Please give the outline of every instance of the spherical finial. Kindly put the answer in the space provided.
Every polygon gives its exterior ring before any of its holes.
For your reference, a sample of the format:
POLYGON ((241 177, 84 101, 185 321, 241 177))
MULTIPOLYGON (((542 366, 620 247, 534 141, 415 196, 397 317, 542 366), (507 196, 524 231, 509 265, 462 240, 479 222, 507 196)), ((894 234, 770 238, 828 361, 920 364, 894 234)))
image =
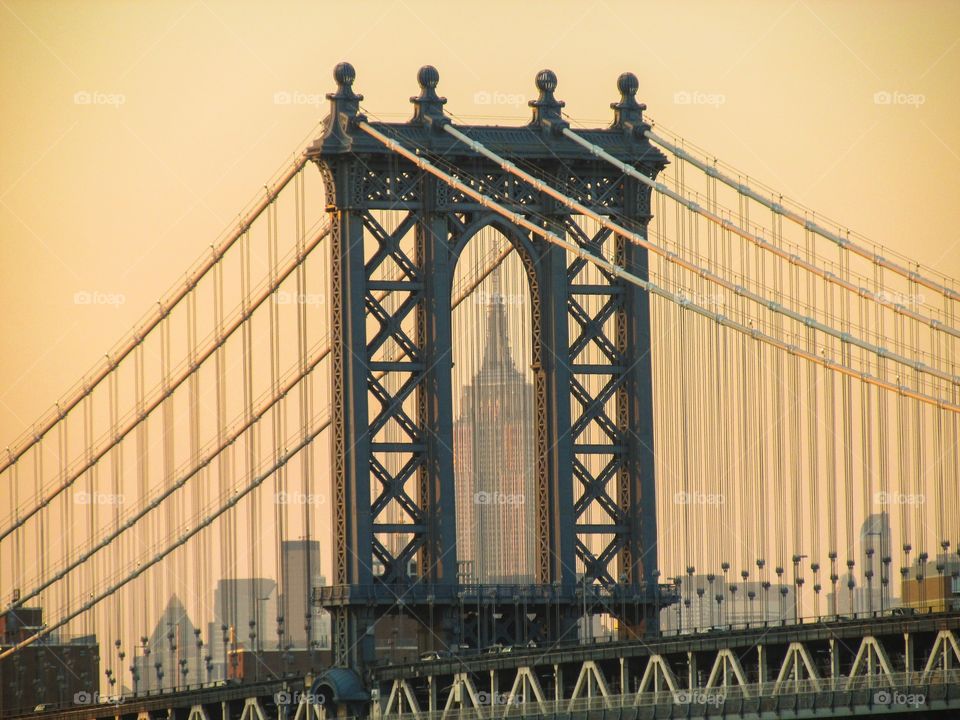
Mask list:
POLYGON ((424 65, 418 71, 417 78, 420 88, 420 96, 409 98, 416 108, 413 120, 430 124, 435 123, 444 124, 449 121, 444 117, 443 109, 446 99, 438 96, 436 90, 439 80, 439 72, 433 65, 424 65))
POLYGON ((621 95, 630 97, 635 96, 639 88, 639 82, 637 76, 633 73, 629 72, 625 72, 618 77, 617 84, 618 89, 621 95))
POLYGON ((339 86, 350 86, 354 82, 356 75, 354 67, 349 62, 342 62, 337 64, 334 70, 334 78, 339 86))
POLYGON ((437 87, 439 80, 439 74, 437 69, 431 65, 424 65, 418 70, 417 80, 421 89, 434 89, 437 87))
POLYGON ((537 74, 535 81, 537 89, 543 92, 552 93, 557 88, 557 76, 552 70, 544 69, 537 74))
POLYGON ((615 110, 613 126, 628 129, 634 132, 643 126, 642 114, 646 106, 636 101, 636 94, 639 88, 639 82, 637 76, 630 72, 624 72, 617 78, 617 87, 621 96, 619 101, 611 104, 611 108, 615 110))

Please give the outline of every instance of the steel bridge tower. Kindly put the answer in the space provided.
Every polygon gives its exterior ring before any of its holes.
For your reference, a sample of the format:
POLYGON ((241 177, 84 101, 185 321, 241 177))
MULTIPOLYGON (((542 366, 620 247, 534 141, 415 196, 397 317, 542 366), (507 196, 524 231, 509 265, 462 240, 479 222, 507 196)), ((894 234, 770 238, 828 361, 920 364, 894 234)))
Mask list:
MULTIPOLYGON (((583 610, 617 615, 625 632, 639 634, 656 622, 655 608, 662 603, 656 568, 656 515, 653 453, 649 299, 643 290, 610 274, 586 283, 582 272, 587 262, 518 227, 395 154, 358 128, 362 96, 353 92, 354 68, 345 62, 335 68, 336 91, 327 95, 331 105, 323 134, 309 151, 324 177, 332 229, 332 370, 334 579, 332 586, 316 589, 314 600, 331 612, 335 664, 365 673, 374 661, 374 623, 399 611, 424 626, 422 649, 569 639, 583 610), (451 292, 455 263, 468 240, 485 227, 494 226, 510 241, 522 260, 531 287, 532 353, 535 393, 536 582, 529 586, 468 587, 458 580, 453 460, 451 292), (585 364, 577 358, 590 342, 600 347, 605 364, 585 364), (581 437, 592 423, 601 428, 608 442, 593 445, 581 437), (602 391, 592 394, 584 378, 601 375, 602 391), (599 312, 588 312, 583 296, 600 296, 599 312), (601 508, 605 523, 590 522, 590 508, 601 508), (403 523, 384 512, 387 506, 402 509, 403 523)), ((598 212, 616 212, 636 233, 645 233, 650 216, 650 189, 563 137, 563 104, 555 99, 556 75, 546 69, 537 75, 531 122, 523 127, 463 126, 462 131, 598 212)), ((646 251, 604 229, 591 233, 568 209, 445 133, 444 98, 437 96, 438 72, 427 65, 419 70, 413 117, 406 123, 370 123, 384 134, 455 171, 461 179, 548 230, 569 236, 591 252, 612 254, 618 264, 646 271, 646 251)), ((646 141, 636 76, 624 73, 617 82, 621 95, 610 128, 579 131, 583 136, 653 179, 668 164, 665 156, 646 141)))

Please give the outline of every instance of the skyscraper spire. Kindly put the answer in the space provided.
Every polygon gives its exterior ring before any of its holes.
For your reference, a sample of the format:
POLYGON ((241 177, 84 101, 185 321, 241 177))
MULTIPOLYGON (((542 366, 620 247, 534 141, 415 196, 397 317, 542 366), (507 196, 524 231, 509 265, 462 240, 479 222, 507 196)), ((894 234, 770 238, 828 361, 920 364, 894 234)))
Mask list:
MULTIPOLYGON (((478 582, 495 583, 532 582, 535 550, 533 535, 527 531, 534 523, 534 476, 535 434, 533 386, 519 369, 512 355, 509 333, 525 333, 528 325, 518 317, 524 308, 506 306, 518 296, 503 293, 501 269, 496 269, 485 280, 476 298, 487 305, 485 312, 486 327, 470 328, 479 334, 483 343, 469 365, 462 396, 461 413, 454 425, 454 470, 457 480, 458 559, 468 564, 470 573, 478 582)), ((522 281, 522 269, 518 268, 506 277, 508 292, 516 287, 511 281, 516 278, 522 281)), ((475 322, 483 322, 474 308, 470 310, 475 322)))
POLYGON ((487 297, 488 306, 487 315, 486 342, 480 372, 481 377, 488 377, 492 375, 501 381, 507 377, 519 374, 514 364, 509 342, 505 303, 505 299, 501 287, 500 267, 496 267, 492 272, 491 279, 493 290, 487 297))

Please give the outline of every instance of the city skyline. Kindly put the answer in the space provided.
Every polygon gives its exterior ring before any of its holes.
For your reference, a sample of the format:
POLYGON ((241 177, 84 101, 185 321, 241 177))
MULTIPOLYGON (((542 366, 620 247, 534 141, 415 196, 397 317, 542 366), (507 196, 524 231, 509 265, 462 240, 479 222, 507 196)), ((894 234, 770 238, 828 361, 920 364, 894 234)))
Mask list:
POLYGON ((322 697, 328 716, 402 715, 483 705, 463 679, 493 663, 489 690, 538 704, 641 693, 712 688, 733 678, 756 697, 843 682, 849 691, 876 674, 950 684, 960 602, 960 208, 952 196, 960 178, 960 6, 937 0, 910 9, 891 0, 802 0, 720 7, 703 0, 678 8, 603 0, 514 7, 500 0, 466 18, 415 0, 268 9, 216 0, 115 6, 0 0, 5 99, 0 172, 0 425, 0 712, 53 709, 118 703, 120 696, 201 686, 217 699, 235 685, 271 684, 271 697, 244 714, 283 714, 277 693, 298 690, 322 697), (635 640, 660 647, 640 668, 635 640))

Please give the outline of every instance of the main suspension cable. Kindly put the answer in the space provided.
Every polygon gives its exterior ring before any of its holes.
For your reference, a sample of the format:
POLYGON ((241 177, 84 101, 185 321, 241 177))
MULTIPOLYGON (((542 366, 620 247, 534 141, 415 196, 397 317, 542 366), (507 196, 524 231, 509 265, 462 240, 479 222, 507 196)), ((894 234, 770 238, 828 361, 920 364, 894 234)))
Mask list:
MULTIPOLYGON (((476 200, 483 207, 488 208, 505 218, 552 243, 567 249, 577 257, 588 260, 610 273, 642 288, 726 326, 839 373, 860 379, 922 402, 960 413, 960 405, 948 402, 874 376, 849 368, 776 338, 718 313, 714 313, 682 296, 671 292, 634 274, 622 267, 590 252, 574 242, 536 225, 521 214, 510 210, 456 178, 382 133, 367 122, 359 121, 358 127, 418 167, 441 179, 453 188, 476 200)), ((622 234, 633 235, 624 229, 622 234)))

